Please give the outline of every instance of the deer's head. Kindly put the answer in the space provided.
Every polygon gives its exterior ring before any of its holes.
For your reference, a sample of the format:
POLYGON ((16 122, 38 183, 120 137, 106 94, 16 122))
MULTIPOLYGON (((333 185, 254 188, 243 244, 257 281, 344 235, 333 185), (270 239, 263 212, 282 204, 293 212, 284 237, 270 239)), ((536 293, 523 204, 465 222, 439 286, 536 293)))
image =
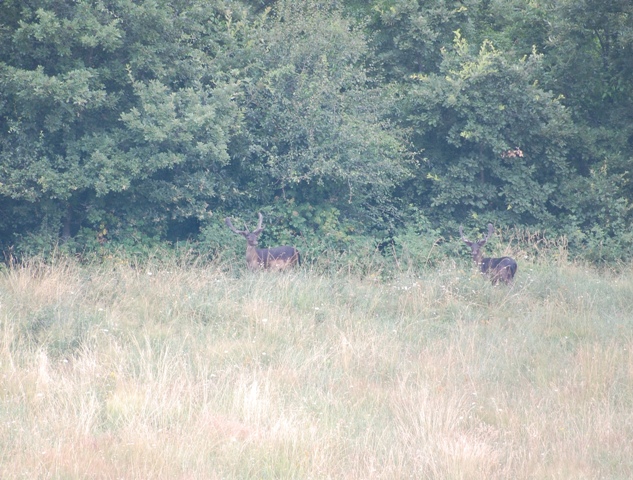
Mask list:
POLYGON ((470 247, 473 260, 477 263, 481 263, 483 256, 483 247, 487 242, 494 230, 493 224, 489 223, 488 226, 488 232, 486 236, 482 239, 474 242, 469 240, 464 236, 463 232, 463 228, 461 225, 459 228, 460 235, 462 240, 470 247))
POLYGON ((225 218, 225 222, 230 229, 235 233, 244 237, 247 241, 248 247, 256 247, 258 244, 258 239, 263 230, 263 217, 261 213, 258 213, 258 219, 259 217, 257 228, 251 232, 247 230, 238 230, 233 226, 231 221, 229 217, 225 218))

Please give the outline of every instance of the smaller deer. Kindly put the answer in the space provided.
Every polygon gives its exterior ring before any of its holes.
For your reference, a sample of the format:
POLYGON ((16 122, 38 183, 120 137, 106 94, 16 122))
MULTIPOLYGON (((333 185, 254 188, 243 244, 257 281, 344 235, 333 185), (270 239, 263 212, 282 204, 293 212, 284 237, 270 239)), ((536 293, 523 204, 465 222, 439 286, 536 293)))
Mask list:
POLYGON ((459 229, 461 239, 470 247, 472 257, 474 261, 480 268, 482 273, 489 276, 493 284, 497 284, 500 281, 506 284, 511 284, 518 267, 516 261, 510 257, 491 258, 487 257, 483 257, 483 252, 482 248, 487 242, 494 230, 493 225, 489 222, 487 235, 481 240, 473 242, 464 237, 462 225, 459 229))
POLYGON ((225 218, 226 224, 233 232, 242 236, 247 240, 246 257, 247 264, 249 269, 254 270, 262 269, 281 270, 291 267, 300 262, 300 253, 295 247, 289 246, 282 246, 273 248, 257 249, 259 235, 261 234, 264 228, 262 225, 263 221, 262 213, 258 213, 259 219, 257 228, 251 232, 247 230, 237 230, 232 224, 230 218, 225 218))

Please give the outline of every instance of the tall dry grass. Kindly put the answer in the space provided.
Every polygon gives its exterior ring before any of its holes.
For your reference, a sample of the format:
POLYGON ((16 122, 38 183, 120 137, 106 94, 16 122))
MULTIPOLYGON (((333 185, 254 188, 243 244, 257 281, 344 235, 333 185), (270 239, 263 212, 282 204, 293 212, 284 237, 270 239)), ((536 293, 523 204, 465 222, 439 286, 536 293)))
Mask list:
POLYGON ((63 261, 53 265, 32 264, 0 273, 0 478, 208 479, 221 478, 275 478, 424 479, 633 478, 633 271, 604 272, 565 262, 552 265, 522 262, 514 287, 494 287, 468 268, 448 262, 419 274, 403 272, 388 280, 347 275, 320 275, 306 269, 286 274, 257 274, 214 266, 184 266, 169 262, 132 267, 121 265, 86 267, 63 261))

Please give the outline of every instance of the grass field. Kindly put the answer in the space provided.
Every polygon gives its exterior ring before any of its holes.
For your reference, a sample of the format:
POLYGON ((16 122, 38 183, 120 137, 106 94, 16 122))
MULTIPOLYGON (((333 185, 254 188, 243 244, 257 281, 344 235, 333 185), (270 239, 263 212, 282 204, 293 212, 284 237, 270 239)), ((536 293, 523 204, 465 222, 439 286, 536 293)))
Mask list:
POLYGON ((167 262, 137 266, 81 266, 62 260, 51 266, 37 263, 0 272, 0 478, 207 479, 323 479, 633 479, 633 271, 601 271, 567 262, 532 264, 522 260, 514 287, 493 287, 466 264, 445 263, 418 273, 402 272, 390 277, 314 273, 306 268, 286 274, 250 273, 237 267, 182 265, 167 262))

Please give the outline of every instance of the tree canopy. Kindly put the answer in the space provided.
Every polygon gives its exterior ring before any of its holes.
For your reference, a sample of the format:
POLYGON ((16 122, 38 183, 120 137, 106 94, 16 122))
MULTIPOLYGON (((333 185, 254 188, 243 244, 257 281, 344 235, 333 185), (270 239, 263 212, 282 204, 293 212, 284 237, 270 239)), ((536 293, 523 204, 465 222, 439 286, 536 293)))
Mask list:
POLYGON ((479 226, 490 221, 499 226, 540 229, 568 237, 574 249, 597 261, 625 258, 633 251, 630 166, 633 155, 633 5, 626 0, 527 2, 513 0, 371 1, 136 0, 4 0, 0 6, 0 246, 27 252, 62 242, 80 251, 104 245, 149 244, 183 239, 222 240, 220 221, 226 214, 251 219, 255 211, 264 210, 271 225, 266 233, 276 240, 324 238, 339 249, 360 238, 383 242, 416 225, 450 235, 459 224, 479 226))

